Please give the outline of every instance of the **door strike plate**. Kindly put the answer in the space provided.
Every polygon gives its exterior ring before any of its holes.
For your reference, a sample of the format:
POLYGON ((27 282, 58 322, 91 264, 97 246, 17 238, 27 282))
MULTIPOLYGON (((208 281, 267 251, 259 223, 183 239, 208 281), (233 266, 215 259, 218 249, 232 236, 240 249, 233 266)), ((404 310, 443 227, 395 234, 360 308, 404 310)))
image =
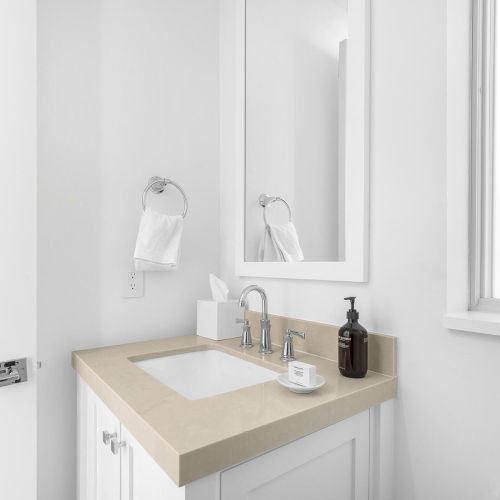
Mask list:
POLYGON ((0 387, 10 385, 27 381, 26 358, 22 358, 22 359, 0 362, 0 387))

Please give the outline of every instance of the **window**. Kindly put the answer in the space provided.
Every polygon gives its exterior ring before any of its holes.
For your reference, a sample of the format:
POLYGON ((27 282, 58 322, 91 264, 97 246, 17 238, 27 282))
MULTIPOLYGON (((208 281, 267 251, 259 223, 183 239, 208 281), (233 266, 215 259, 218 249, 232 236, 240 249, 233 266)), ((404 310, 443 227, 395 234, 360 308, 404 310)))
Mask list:
MULTIPOLYGON (((500 126, 494 127, 494 150, 493 154, 494 160, 492 176, 493 193, 492 200, 492 211, 493 227, 492 232, 493 236, 492 247, 492 274, 493 278, 492 289, 492 296, 496 299, 500 299, 500 126)), ((495 11, 495 42, 494 46, 495 50, 495 85, 494 89, 496 97, 494 109, 494 122, 500 125, 500 5, 495 11)), ((492 4, 496 5, 496 1, 492 4)))
POLYGON ((447 80, 446 84, 447 182, 446 190, 447 204, 447 280, 446 312, 442 322, 447 329, 500 336, 500 187, 495 186, 500 182, 500 50, 495 48, 495 43, 500 44, 500 22, 494 19, 500 12, 495 12, 495 0, 454 0, 447 3, 447 80), (495 82, 499 88, 496 92, 498 103, 495 107, 495 82), (495 67, 499 76, 495 77, 495 67), (495 62, 495 53, 499 61, 495 62))
POLYGON ((496 0, 475 0, 473 7, 473 63, 472 67, 471 160, 470 192, 471 198, 469 252, 470 257, 469 278, 470 287, 469 296, 469 306, 471 310, 500 311, 500 6, 496 9, 496 0))

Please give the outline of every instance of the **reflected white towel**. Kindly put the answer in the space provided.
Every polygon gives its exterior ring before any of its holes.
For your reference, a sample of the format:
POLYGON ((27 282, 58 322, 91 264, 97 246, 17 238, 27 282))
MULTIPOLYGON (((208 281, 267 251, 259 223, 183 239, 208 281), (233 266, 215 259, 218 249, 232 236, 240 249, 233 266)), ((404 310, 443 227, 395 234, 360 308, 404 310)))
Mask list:
POLYGON ((299 241, 298 235, 295 227, 291 221, 287 223, 278 225, 272 224, 267 225, 259 247, 258 256, 258 260, 262 262, 267 261, 296 262, 303 261, 304 257, 299 241))
POLYGON ((180 215, 171 216, 159 213, 148 208, 146 208, 142 215, 139 228, 134 255, 135 269, 138 271, 167 271, 177 269, 180 255, 180 247, 183 229, 183 217, 180 215))
POLYGON ((292 222, 287 222, 289 223, 279 225, 269 224, 271 237, 274 245, 280 253, 283 262, 293 262, 304 261, 304 256, 299 241, 298 235, 295 227, 292 222))
POLYGON ((278 262, 282 260, 280 255, 272 239, 270 232, 269 226, 265 226, 264 233, 259 245, 258 254, 258 262, 278 262))

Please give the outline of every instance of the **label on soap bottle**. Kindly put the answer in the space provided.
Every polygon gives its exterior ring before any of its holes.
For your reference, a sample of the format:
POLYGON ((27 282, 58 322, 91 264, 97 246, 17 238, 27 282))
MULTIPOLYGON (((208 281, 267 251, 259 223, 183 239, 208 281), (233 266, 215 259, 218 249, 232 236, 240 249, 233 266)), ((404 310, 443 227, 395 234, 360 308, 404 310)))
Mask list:
MULTIPOLYGON (((339 368, 343 369, 347 369, 346 363, 350 350, 351 340, 350 336, 339 336, 338 340, 339 354, 338 358, 339 368)), ((346 331, 347 335, 350 333, 346 331)))

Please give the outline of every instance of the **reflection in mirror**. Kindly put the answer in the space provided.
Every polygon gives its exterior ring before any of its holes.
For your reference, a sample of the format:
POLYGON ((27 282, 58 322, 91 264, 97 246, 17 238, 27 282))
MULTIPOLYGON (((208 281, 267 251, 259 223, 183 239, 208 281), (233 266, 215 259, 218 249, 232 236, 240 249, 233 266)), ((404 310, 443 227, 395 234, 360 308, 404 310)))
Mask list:
POLYGON ((245 258, 247 262, 270 261, 292 262, 303 261, 338 261, 344 259, 345 83, 348 29, 347 0, 246 0, 246 119, 245 214, 245 258))

